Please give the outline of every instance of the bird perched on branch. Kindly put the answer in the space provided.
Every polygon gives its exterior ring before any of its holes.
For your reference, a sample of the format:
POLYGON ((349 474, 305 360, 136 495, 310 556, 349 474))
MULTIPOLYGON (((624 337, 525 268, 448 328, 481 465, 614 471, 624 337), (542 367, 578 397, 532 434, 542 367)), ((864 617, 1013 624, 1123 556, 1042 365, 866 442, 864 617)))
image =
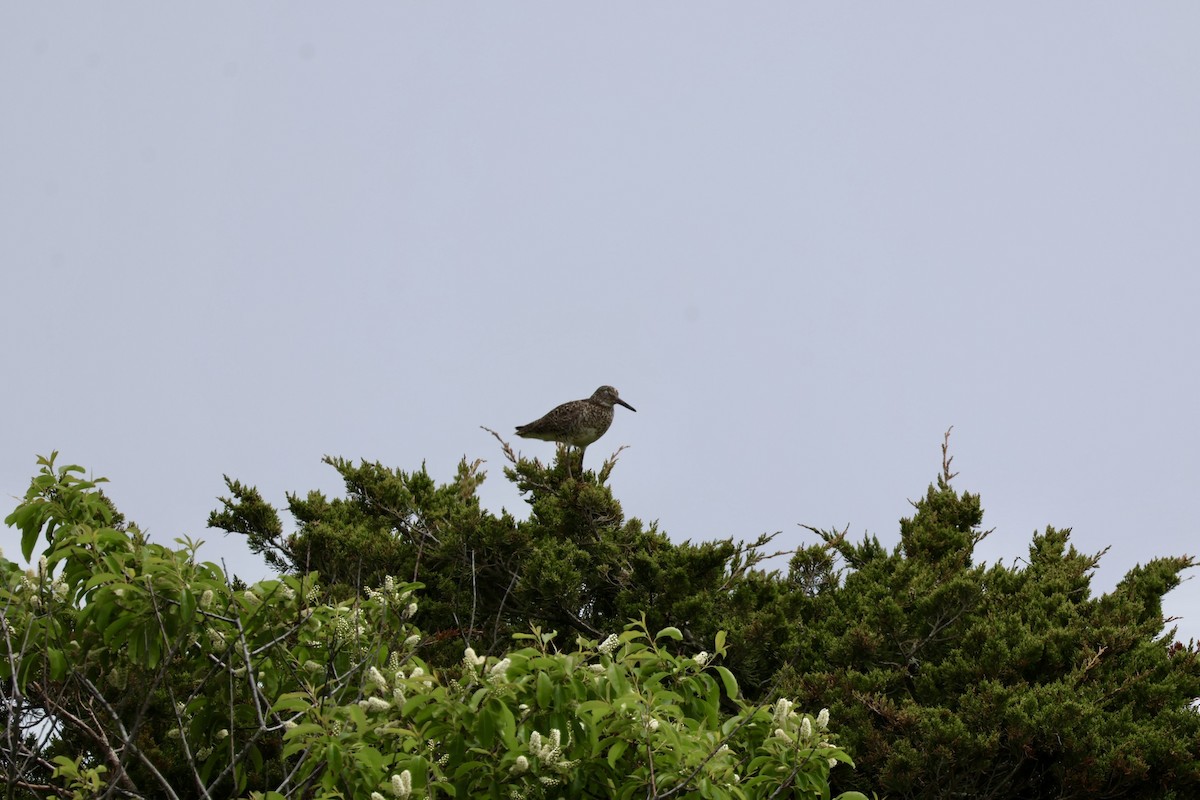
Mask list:
POLYGON ((525 425, 517 426, 516 432, 520 437, 552 441, 580 448, 580 468, 586 447, 601 437, 609 428, 613 420, 615 403, 637 412, 632 406, 619 398, 617 390, 611 386, 605 385, 599 387, 590 398, 572 401, 561 404, 540 418, 525 425))

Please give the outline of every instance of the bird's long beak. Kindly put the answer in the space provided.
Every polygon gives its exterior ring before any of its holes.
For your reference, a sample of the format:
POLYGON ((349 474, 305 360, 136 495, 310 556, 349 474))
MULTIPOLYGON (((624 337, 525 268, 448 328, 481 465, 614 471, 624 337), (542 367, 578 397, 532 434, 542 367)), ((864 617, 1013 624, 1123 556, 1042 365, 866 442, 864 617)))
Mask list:
POLYGON ((623 400, 618 398, 614 401, 631 410, 632 411, 636 412, 635 408, 623 400))

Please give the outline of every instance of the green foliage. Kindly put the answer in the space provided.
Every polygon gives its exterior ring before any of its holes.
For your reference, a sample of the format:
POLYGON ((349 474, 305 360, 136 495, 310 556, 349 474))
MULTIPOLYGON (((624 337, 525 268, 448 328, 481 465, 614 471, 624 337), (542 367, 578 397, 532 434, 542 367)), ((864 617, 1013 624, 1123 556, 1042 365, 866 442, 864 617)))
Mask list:
POLYGON ((126 793, 143 786, 165 796, 292 796, 683 797, 860 796, 873 789, 895 798, 979 798, 1190 797, 1200 795, 1200 650, 1163 634, 1162 598, 1195 563, 1188 557, 1154 559, 1130 571, 1113 592, 1096 596, 1090 580, 1102 554, 1078 553, 1065 529, 1034 535, 1026 558, 1013 565, 975 563, 975 547, 986 535, 980 496, 954 489, 947 455, 941 475, 902 522, 897 546, 814 529, 819 541, 793 553, 786 574, 762 570, 772 538, 674 543, 655 527, 626 517, 606 484, 613 460, 594 473, 516 458, 508 449, 507 477, 521 489, 532 511, 526 521, 480 508, 480 465, 463 462, 449 484, 375 464, 325 459, 345 480, 346 497, 288 495, 294 534, 256 490, 235 480, 209 524, 244 535, 282 574, 247 588, 198 559, 187 541, 177 551, 148 543, 74 467, 58 469, 47 459, 24 501, 6 521, 19 529, 27 556, 44 544, 43 562, 29 574, 0 559, 5 649, 0 679, 13 701, 6 719, 8 763, 21 763, 21 787, 55 785, 69 796, 101 781, 126 793), (838 724, 838 740, 821 727, 827 716, 795 713, 782 697, 797 698, 798 708, 827 708, 838 724), (857 768, 829 767, 853 753, 857 768), (50 720, 57 733, 38 739, 50 720))
POLYGON ((104 777, 107 767, 100 765, 93 767, 86 767, 82 764, 83 758, 69 758, 65 756, 57 756, 52 760, 56 767, 53 773, 54 778, 64 779, 64 784, 71 792, 70 796, 75 800, 84 800, 100 795, 105 784, 104 777))
MULTIPOLYGON (((729 631, 728 667, 751 699, 787 691, 807 707, 831 707, 860 768, 833 774, 839 789, 878 789, 896 797, 1089 797, 1111 793, 1188 796, 1200 792, 1200 718, 1192 701, 1200 695, 1198 651, 1162 634, 1161 598, 1194 563, 1190 558, 1159 558, 1131 571, 1113 593, 1094 598, 1089 584, 1100 555, 1082 555, 1069 543, 1069 532, 1050 529, 1033 538, 1027 563, 976 565, 973 549, 986 535, 980 496, 954 490, 946 453, 941 476, 901 522, 900 543, 889 550, 875 536, 851 543, 842 532, 814 530, 820 541, 795 552, 784 576, 760 570, 770 536, 748 544, 726 540, 675 544, 655 528, 626 518, 604 482, 613 465, 575 476, 562 458, 548 467, 506 452, 512 465, 505 471, 531 504, 529 520, 486 514, 473 499, 479 473, 464 463, 452 485, 433 487, 428 477, 330 460, 346 479, 347 497, 292 508, 300 527, 284 547, 294 564, 303 565, 311 537, 351 541, 381 569, 421 581, 431 588, 419 620, 446 644, 425 651, 433 664, 458 658, 448 637, 469 638, 482 651, 495 653, 529 623, 592 639, 644 613, 651 628, 674 626, 695 650, 722 630, 729 631), (424 491, 400 490, 417 479, 424 491)), ((355 594, 353 556, 343 567, 346 596, 355 594)))
MULTIPOLYGON (((436 670, 419 655, 425 638, 413 623, 420 586, 383 575, 377 586, 338 600, 310 572, 239 588, 213 564, 198 562, 190 541, 175 549, 147 542, 136 532, 113 527, 114 511, 74 466, 56 470, 51 457, 8 522, 19 526, 31 552, 45 543, 35 571, 0 560, 3 643, 0 672, 8 712, 2 749, 10 795, 214 797, 286 798, 477 797, 717 798, 829 797, 829 770, 851 760, 826 727, 829 714, 803 715, 782 699, 770 705, 746 702, 733 673, 719 662, 727 655, 724 633, 711 639, 711 653, 688 651, 681 630, 667 626, 652 635, 645 618, 601 639, 578 637, 569 653, 555 648, 561 637, 534 626, 520 649, 490 658, 462 648, 456 663, 436 670), (57 731, 50 739, 32 733, 39 727, 57 731)), ((432 524, 433 514, 412 523, 432 524)))
MULTIPOLYGON (((455 640, 470 641, 479 651, 496 654, 506 649, 513 636, 533 625, 595 638, 645 614, 651 626, 677 625, 697 649, 723 627, 731 627, 734 669, 748 668, 745 678, 755 689, 763 689, 773 670, 761 668, 770 642, 762 638, 753 618, 781 588, 754 571, 771 536, 746 544, 727 539, 713 542, 674 544, 654 526, 626 519, 619 503, 593 472, 574 477, 564 459, 551 466, 513 457, 506 474, 530 500, 530 519, 517 522, 509 513, 494 515, 482 510, 475 492, 483 478, 478 463, 461 463, 454 481, 438 486, 424 469, 411 473, 383 466, 326 457, 345 482, 346 497, 329 499, 319 492, 287 497, 298 530, 285 536, 277 514, 254 489, 226 477, 230 495, 209 518, 210 526, 247 535, 250 546, 286 573, 303 574, 318 567, 331 598, 351 598, 391 574, 427 585, 418 622, 431 634, 429 657, 437 663, 457 659, 455 640)), ((770 609, 775 625, 780 621, 778 609, 770 609)))
MULTIPOLYGON (((781 677, 781 688, 809 704, 819 697, 845 726, 847 742, 861 769, 838 777, 842 786, 875 786, 893 797, 1193 797, 1200 788, 1200 716, 1191 702, 1200 694, 1200 665, 1196 648, 1173 644, 1173 634, 1162 635, 1161 597, 1193 563, 1189 558, 1158 558, 1131 571, 1112 594, 1094 599, 1089 581, 1100 556, 1084 556, 1069 544, 1069 531, 1049 529, 1034 538, 1024 567, 974 565, 973 548, 984 536, 979 496, 953 490, 948 469, 901 524, 901 542, 889 553, 873 537, 854 545, 835 532, 824 532, 825 546, 838 552, 853 569, 820 592, 819 623, 795 627, 788 648, 796 658, 781 677)), ((802 551, 793 562, 793 573, 809 574, 813 553, 802 551)))

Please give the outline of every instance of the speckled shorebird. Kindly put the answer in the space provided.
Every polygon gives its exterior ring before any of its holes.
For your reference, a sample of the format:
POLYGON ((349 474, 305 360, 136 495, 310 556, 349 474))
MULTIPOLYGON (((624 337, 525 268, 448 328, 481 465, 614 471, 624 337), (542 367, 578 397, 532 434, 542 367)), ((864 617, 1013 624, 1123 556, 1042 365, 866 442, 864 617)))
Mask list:
POLYGON ((636 412, 632 406, 620 399, 615 388, 605 385, 598 388, 590 398, 567 402, 558 406, 536 421, 517 427, 516 432, 520 437, 552 441, 580 448, 580 467, 586 447, 601 437, 611 425, 614 414, 614 404, 619 404, 636 412))

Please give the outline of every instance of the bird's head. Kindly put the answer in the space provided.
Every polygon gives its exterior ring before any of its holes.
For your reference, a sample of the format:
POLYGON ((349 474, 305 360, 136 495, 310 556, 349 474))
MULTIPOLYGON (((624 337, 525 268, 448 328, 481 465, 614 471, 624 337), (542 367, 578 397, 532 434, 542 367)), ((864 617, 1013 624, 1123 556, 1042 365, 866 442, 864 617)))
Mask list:
POLYGON ((619 404, 635 412, 637 410, 620 398, 617 391, 614 387, 607 385, 602 385, 593 394, 590 399, 593 402, 601 404, 611 408, 615 404, 619 404))

